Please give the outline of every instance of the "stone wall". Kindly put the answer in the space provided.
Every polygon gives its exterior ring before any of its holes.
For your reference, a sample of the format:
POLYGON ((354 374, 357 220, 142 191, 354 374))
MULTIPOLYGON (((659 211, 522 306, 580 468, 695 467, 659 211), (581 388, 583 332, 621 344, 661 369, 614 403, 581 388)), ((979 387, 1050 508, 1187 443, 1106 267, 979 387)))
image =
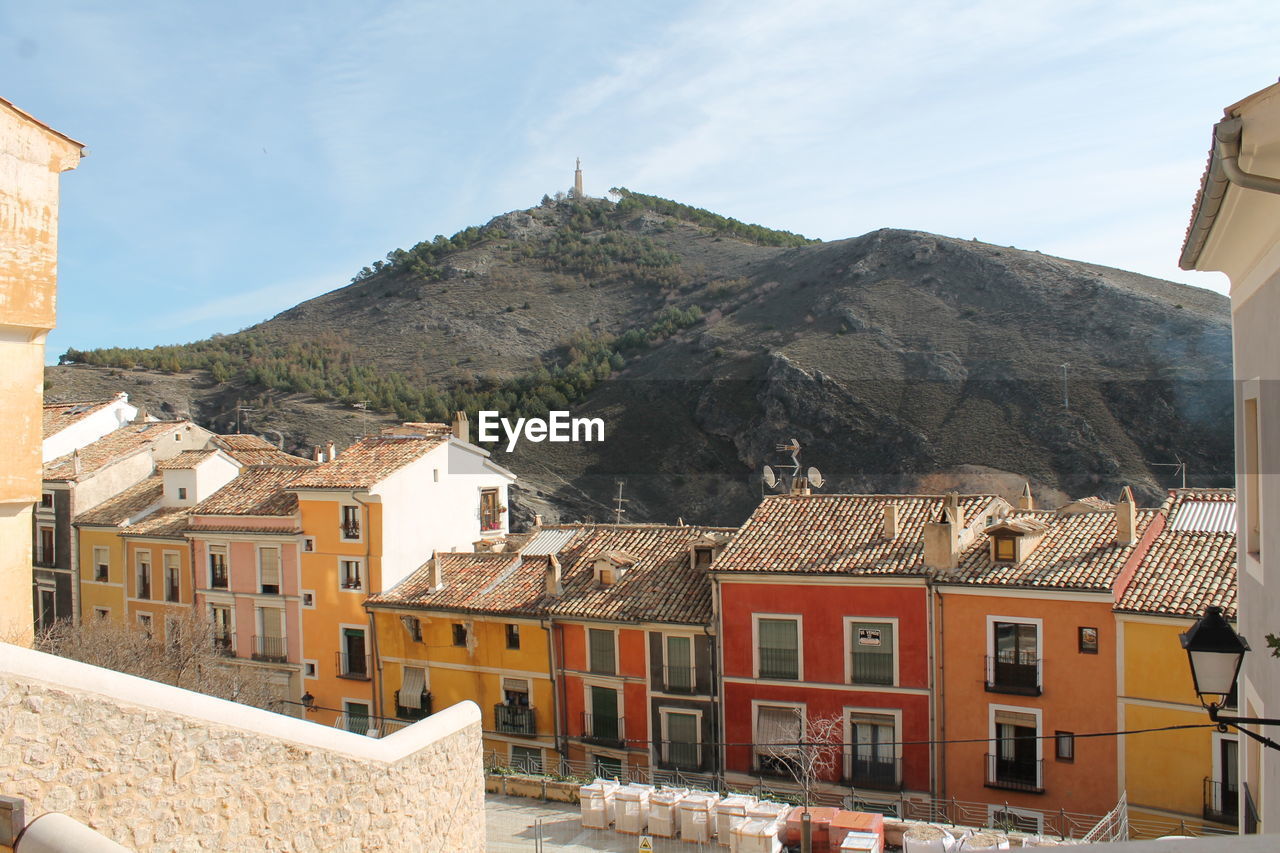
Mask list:
POLYGON ((475 703, 463 702, 380 741, 7 645, 0 645, 0 793, 26 798, 28 819, 53 811, 66 813, 118 842, 138 851, 240 850, 269 851, 408 851, 483 850, 484 832, 480 713, 475 703))

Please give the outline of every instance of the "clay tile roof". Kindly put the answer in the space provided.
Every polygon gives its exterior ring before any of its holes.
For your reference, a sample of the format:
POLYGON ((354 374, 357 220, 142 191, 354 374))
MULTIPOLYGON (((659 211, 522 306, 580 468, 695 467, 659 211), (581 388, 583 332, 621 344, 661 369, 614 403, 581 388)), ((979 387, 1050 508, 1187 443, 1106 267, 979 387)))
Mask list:
POLYGON ((262 465, 278 466, 283 465, 294 465, 302 467, 311 467, 316 464, 313 460, 284 452, 268 441, 259 436, 238 434, 234 435, 221 435, 213 437, 212 443, 221 449, 228 455, 245 466, 262 465))
POLYGON ((70 426, 93 413, 102 409, 115 402, 115 398, 105 400, 44 403, 42 417, 43 437, 47 438, 70 426))
POLYGON ((218 435, 213 438, 213 442, 225 450, 276 450, 275 445, 260 436, 248 434, 230 434, 228 435, 218 435))
POLYGON ((377 435, 363 438, 338 455, 336 459, 317 466, 299 475, 290 486, 294 488, 351 488, 362 489, 369 488, 401 468, 447 442, 450 434, 447 430, 430 435, 377 435))
POLYGON ((189 507, 161 507, 137 522, 122 529, 122 535, 142 536, 153 538, 165 538, 184 539, 184 532, 188 526, 190 513, 189 507))
POLYGON ((391 589, 368 598, 367 603, 372 606, 384 605, 388 606, 484 613, 506 613, 536 615, 544 612, 543 599, 548 558, 524 556, 517 553, 438 553, 435 557, 442 573, 443 587, 437 591, 432 590, 430 564, 425 564, 391 589))
POLYGON ((118 526, 147 509, 156 505, 160 502, 163 492, 163 481, 161 476, 152 476, 140 482, 93 508, 76 516, 74 522, 81 525, 108 526, 118 526))
MULTIPOLYGON (((784 572, 814 574, 928 574, 923 563, 922 543, 923 525, 941 515, 945 499, 941 496, 915 495, 783 495, 766 497, 713 565, 714 572, 784 572), (884 507, 888 504, 897 504, 897 535, 891 539, 883 537, 884 507)), ((963 524, 969 526, 997 498, 992 495, 963 495, 958 498, 963 524)))
POLYGON ((208 449, 200 449, 198 450, 186 450, 169 459, 158 461, 155 466, 156 470, 175 470, 192 469, 216 454, 216 450, 208 449))
POLYGON ((87 477, 112 463, 142 451, 159 439, 168 437, 174 432, 191 426, 190 421, 150 422, 138 424, 129 424, 78 450, 81 470, 76 474, 74 459, 77 453, 69 453, 45 463, 43 473, 44 480, 67 481, 76 481, 87 477))
POLYGON ((562 594, 548 600, 547 611, 553 615, 622 622, 644 621, 689 624, 706 624, 712 619, 711 584, 705 570, 693 568, 690 563, 689 546, 692 541, 708 533, 733 534, 733 529, 649 524, 627 525, 566 525, 559 529, 572 530, 572 536, 555 554, 561 564, 562 594), (612 585, 603 585, 595 581, 593 564, 600 554, 620 550, 635 560, 612 585))
POLYGON ((246 516, 259 517, 292 515, 297 510, 297 497, 284 489, 298 476, 297 466, 289 465, 277 466, 255 466, 246 468, 234 479, 192 509, 193 526, 199 527, 199 516, 246 516))
POLYGON ((1009 522, 1014 523, 1031 521, 1043 526, 1044 531, 1038 543, 1025 560, 1016 564, 992 562, 986 531, 981 532, 960 557, 959 566, 942 583, 1108 591, 1149 525, 1162 511, 1157 509, 1137 509, 1134 545, 1116 544, 1115 512, 1101 511, 1060 514, 1054 511, 1020 510, 1011 512, 1009 522))
POLYGON ((1221 606, 1227 619, 1235 619, 1237 606, 1237 561, 1236 534, 1234 530, 1183 529, 1178 520, 1183 513, 1196 511, 1198 504, 1213 503, 1234 504, 1234 490, 1185 489, 1173 491, 1169 522, 1145 555, 1116 607, 1120 611, 1169 616, 1200 616, 1208 605, 1221 606))

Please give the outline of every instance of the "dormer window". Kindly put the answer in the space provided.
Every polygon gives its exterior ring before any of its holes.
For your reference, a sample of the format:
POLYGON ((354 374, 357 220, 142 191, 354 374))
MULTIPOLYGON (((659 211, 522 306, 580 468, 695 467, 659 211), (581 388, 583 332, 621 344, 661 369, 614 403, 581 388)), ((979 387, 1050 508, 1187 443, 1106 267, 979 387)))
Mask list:
POLYGON ((616 583, 617 577, 615 569, 611 567, 601 567, 598 571, 598 580, 601 585, 612 585, 616 583))
POLYGON ((993 560, 1000 562, 1016 562, 1016 538, 1012 536, 997 536, 993 538, 993 560))
POLYGON ((714 549, 710 546, 695 546, 693 549, 693 568, 697 569, 710 567, 713 561, 714 549))
POLYGON ((601 585, 611 585, 617 583, 629 567, 636 562, 635 558, 623 551, 609 551, 600 554, 595 559, 593 565, 594 579, 601 585))

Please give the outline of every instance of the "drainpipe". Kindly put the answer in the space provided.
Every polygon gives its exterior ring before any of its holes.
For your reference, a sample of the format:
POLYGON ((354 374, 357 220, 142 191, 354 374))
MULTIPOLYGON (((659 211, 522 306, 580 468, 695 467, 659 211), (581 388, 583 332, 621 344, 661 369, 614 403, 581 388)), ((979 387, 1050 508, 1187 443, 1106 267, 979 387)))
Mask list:
POLYGON ((1240 152, 1242 133, 1242 118, 1234 117, 1219 122, 1214 128, 1215 150, 1224 174, 1231 183, 1244 188, 1280 195, 1280 179, 1246 172, 1240 166, 1238 160, 1240 152))
MULTIPOLYGON (((567 701, 566 680, 562 677, 560 681, 560 700, 558 704, 558 711, 559 721, 556 729, 568 732, 567 719, 567 701)), ((562 668, 564 660, 564 641, 562 627, 557 625, 553 619, 551 623, 551 631, 558 641, 557 667, 562 668)), ((567 748, 567 737, 562 741, 558 741, 558 748, 563 758, 568 761, 567 748)))
MULTIPOLYGON (((381 673, 381 662, 376 649, 376 635, 372 628, 373 616, 365 608, 370 624, 370 649, 372 680, 371 713, 377 718, 383 717, 380 687, 382 682, 381 673)), ((366 598, 372 590, 371 546, 372 540, 371 511, 368 516, 369 520, 364 529, 366 584, 366 598)), ((363 508, 368 508, 370 504, 360 499, 354 489, 349 493, 354 501, 363 508)), ((362 510, 362 523, 365 514, 362 510)))
POLYGON ((551 685, 553 706, 552 712, 554 731, 554 740, 556 751, 560 753, 561 741, 560 706, 557 691, 556 660, 554 650, 552 625, 550 620, 540 619, 539 624, 546 634, 548 657, 548 669, 551 685))
MULTIPOLYGON (((937 746, 938 754, 938 785, 937 790, 939 799, 945 800, 947 796, 946 760, 947 756, 946 737, 945 666, 945 642, 938 647, 937 656, 937 667, 938 682, 936 690, 939 726, 938 740, 943 741, 937 746)), ((944 595, 935 590, 935 596, 937 608, 937 629, 933 633, 934 637, 944 636, 945 624, 944 595)))
MULTIPOLYGON (((719 706, 718 675, 717 659, 718 649, 717 635, 710 630, 710 625, 703 625, 703 631, 709 642, 708 657, 708 691, 711 701, 711 709, 713 713, 709 715, 711 724, 711 740, 713 752, 713 761, 712 774, 717 780, 718 785, 723 787, 723 765, 721 744, 723 739, 720 735, 717 710, 719 706)), ((696 686, 696 652, 694 658, 695 670, 694 677, 696 686)))
POLYGON ((371 679, 373 712, 380 725, 383 715, 381 711, 381 701, 383 681, 380 658, 378 652, 378 644, 375 615, 366 602, 363 606, 366 612, 369 627, 370 645, 370 653, 374 663, 371 674, 371 679))

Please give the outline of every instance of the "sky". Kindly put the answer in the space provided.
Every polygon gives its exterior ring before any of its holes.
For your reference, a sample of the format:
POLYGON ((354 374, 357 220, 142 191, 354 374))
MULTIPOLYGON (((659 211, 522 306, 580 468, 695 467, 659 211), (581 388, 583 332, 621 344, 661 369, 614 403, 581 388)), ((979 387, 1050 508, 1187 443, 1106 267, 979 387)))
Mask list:
POLYGON ((1114 266, 1226 292, 1225 276, 1177 270, 1177 259, 1215 123, 1226 106, 1276 81, 1280 2, 913 2, 718 0, 644 3, 534 2, 105 3, 68 1, 0 5, 0 95, 86 145, 90 155, 61 179, 59 326, 48 340, 51 361, 68 347, 151 346, 233 332, 349 282, 355 272, 393 249, 484 222, 571 186, 574 157, 581 157, 589 196, 622 186, 831 241, 886 227, 925 230, 1114 266))

